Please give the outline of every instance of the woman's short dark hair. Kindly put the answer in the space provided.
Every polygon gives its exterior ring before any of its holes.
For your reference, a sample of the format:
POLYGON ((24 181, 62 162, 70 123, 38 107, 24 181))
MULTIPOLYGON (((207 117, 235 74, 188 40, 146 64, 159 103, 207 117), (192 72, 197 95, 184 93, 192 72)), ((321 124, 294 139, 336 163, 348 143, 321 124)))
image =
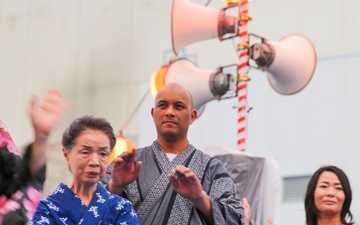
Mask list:
POLYGON ((104 118, 99 117, 92 115, 86 115, 79 118, 75 119, 65 131, 64 131, 62 139, 62 146, 67 149, 70 150, 75 144, 76 138, 84 131, 88 129, 91 129, 103 131, 108 137, 110 141, 110 146, 111 150, 112 150, 116 142, 116 138, 114 134, 113 129, 110 123, 104 118))
POLYGON ((317 225, 318 212, 319 213, 315 205, 314 197, 315 189, 316 189, 318 180, 321 174, 326 171, 334 173, 338 178, 342 186, 345 196, 345 198, 341 212, 340 218, 342 223, 345 224, 350 225, 354 224, 353 217, 350 210, 350 207, 352 199, 352 193, 350 185, 348 178, 344 172, 339 168, 335 166, 330 165, 324 166, 319 168, 312 176, 308 184, 306 193, 304 201, 306 216, 306 225, 317 225))

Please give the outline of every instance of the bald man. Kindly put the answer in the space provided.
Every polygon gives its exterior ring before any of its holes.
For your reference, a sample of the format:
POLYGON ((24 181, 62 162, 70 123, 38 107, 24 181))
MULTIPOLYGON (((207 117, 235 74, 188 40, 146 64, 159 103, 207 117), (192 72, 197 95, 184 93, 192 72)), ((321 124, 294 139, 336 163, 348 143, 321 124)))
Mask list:
POLYGON ((154 108, 150 111, 157 130, 157 140, 150 146, 121 154, 108 169, 108 173, 103 181, 108 184, 108 189, 113 193, 126 197, 134 204, 140 223, 146 225, 161 225, 172 224, 176 225, 195 224, 215 224, 219 225, 232 224, 243 224, 244 209, 240 200, 236 193, 236 188, 226 169, 220 161, 205 154, 188 143, 187 136, 188 129, 197 117, 197 113, 194 109, 191 95, 184 87, 175 83, 171 83, 162 87, 157 94, 154 108))

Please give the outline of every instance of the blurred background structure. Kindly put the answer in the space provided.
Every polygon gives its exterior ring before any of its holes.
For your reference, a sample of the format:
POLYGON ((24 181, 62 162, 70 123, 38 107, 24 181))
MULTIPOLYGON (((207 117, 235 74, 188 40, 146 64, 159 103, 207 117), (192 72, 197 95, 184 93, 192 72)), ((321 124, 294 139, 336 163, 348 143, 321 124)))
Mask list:
MULTIPOLYGON (((32 93, 40 95, 50 88, 58 88, 72 104, 61 124, 52 136, 51 141, 45 194, 49 193, 61 182, 67 182, 69 175, 66 164, 62 157, 60 140, 63 130, 73 119, 85 114, 94 114, 105 117, 111 122, 116 132, 120 131, 137 105, 148 89, 151 74, 172 57, 171 30, 171 11, 172 1, 148 0, 131 1, 101 0, 56 1, 40 0, 0 0, 0 117, 6 124, 16 144, 21 148, 32 140, 32 132, 27 112, 28 103, 32 93)), ((273 91, 262 71, 250 70, 251 80, 248 84, 248 104, 252 108, 247 117, 247 134, 246 151, 254 155, 275 157, 283 180, 275 208, 275 224, 304 225, 303 195, 308 176, 324 164, 333 164, 343 169, 348 174, 353 190, 352 211, 356 219, 360 222, 360 173, 358 167, 360 155, 360 73, 358 68, 360 57, 360 1, 354 0, 332 1, 312 1, 308 0, 278 1, 253 0, 249 4, 250 15, 253 19, 249 24, 249 31, 272 40, 277 40, 289 34, 298 33, 305 35, 313 42, 317 53, 317 65, 313 78, 305 89, 293 96, 283 96, 273 91)), ((201 150, 209 143, 236 150, 237 145, 237 125, 236 98, 219 101, 208 102, 202 115, 190 128, 189 141, 201 150)), ((239 62, 232 41, 220 42, 216 39, 199 42, 186 48, 182 53, 197 63, 200 68, 215 69, 220 66, 239 62)), ((149 94, 123 134, 138 147, 149 145, 157 136, 150 115, 153 99, 149 94)), ((224 8, 224 1, 212 0, 208 7, 224 8)), ((198 4, 205 5, 207 1, 194 0, 198 4)))

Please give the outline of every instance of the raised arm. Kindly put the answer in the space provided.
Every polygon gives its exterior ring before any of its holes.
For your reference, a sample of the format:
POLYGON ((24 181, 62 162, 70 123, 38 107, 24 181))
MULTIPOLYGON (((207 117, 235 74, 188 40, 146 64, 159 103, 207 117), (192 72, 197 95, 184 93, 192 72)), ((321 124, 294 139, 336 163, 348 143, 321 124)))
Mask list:
POLYGON ((61 93, 57 90, 52 89, 47 91, 44 96, 43 100, 41 101, 35 96, 32 97, 29 109, 29 116, 30 116, 34 131, 34 141, 32 147, 29 164, 31 176, 35 176, 42 169, 45 164, 46 159, 47 143, 50 134, 58 123, 63 114, 68 107, 69 103, 65 101, 62 97, 61 93))

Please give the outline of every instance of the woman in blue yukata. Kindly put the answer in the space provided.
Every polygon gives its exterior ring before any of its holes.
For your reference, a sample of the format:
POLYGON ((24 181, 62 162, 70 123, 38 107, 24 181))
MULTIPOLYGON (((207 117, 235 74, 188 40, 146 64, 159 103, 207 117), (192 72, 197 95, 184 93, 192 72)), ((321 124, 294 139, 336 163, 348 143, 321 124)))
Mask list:
POLYGON ((69 127, 65 130, 62 140, 62 150, 65 159, 73 176, 73 180, 70 185, 60 184, 54 192, 49 196, 41 200, 38 208, 32 220, 28 224, 56 224, 79 225, 118 225, 139 224, 136 213, 131 202, 126 199, 108 192, 105 188, 99 181, 105 174, 108 164, 110 153, 115 144, 116 140, 113 130, 110 124, 106 119, 90 115, 86 115, 73 121, 69 127))

